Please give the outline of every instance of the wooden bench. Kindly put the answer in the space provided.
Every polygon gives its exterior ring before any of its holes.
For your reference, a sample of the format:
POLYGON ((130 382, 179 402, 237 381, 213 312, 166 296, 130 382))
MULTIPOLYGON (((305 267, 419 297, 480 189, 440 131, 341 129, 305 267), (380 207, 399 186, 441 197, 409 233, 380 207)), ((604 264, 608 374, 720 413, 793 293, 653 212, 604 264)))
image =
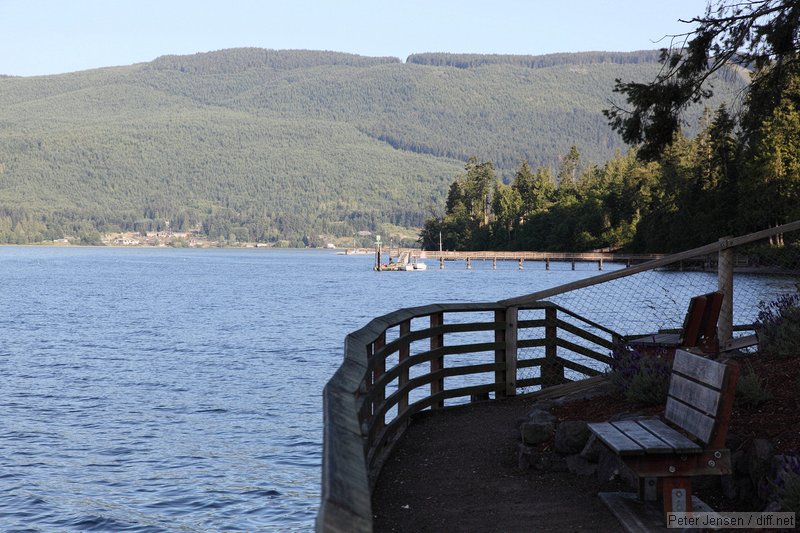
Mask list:
POLYGON ((628 340, 625 344, 637 350, 645 353, 660 349, 691 348, 704 353, 714 353, 718 351, 719 345, 717 334, 717 324, 723 300, 723 292, 713 292, 691 298, 681 331, 677 333, 658 333, 641 336, 628 340))
POLYGON ((589 428, 603 443, 620 456, 623 461, 638 476, 638 496, 640 500, 655 500, 662 496, 664 513, 675 512, 687 512, 692 511, 691 477, 701 475, 723 475, 731 473, 730 450, 724 449, 739 370, 735 363, 724 364, 680 349, 675 352, 664 418, 675 425, 679 431, 657 419, 626 420, 615 422, 590 423, 589 428), (687 437, 683 432, 692 436, 694 440, 687 437))

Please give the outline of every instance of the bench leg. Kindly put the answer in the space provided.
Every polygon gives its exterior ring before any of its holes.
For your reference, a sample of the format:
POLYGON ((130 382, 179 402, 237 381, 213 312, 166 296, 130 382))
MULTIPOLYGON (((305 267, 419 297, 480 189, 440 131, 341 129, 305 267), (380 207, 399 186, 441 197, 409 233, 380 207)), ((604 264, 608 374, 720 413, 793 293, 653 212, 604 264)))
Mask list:
POLYGON ((666 520, 667 513, 674 512, 692 512, 692 507, 691 478, 687 477, 668 477, 663 479, 663 507, 666 520))
POLYGON ((638 480, 639 484, 638 491, 638 499, 641 501, 657 501, 659 493, 658 486, 658 478, 652 477, 640 477, 638 480))

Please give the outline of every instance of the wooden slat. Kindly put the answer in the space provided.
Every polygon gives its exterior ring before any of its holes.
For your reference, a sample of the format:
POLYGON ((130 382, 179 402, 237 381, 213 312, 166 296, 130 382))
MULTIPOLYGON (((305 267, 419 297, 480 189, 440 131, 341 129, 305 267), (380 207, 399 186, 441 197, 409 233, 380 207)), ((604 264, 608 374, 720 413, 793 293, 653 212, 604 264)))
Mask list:
POLYGON ((536 358, 518 359, 517 364, 518 369, 540 366, 548 360, 544 357, 538 357, 536 358))
POLYGON ((714 428, 715 420, 699 411, 672 398, 668 398, 665 410, 665 418, 696 437, 706 443, 708 442, 714 428))
POLYGON ((634 338, 627 341, 626 343, 633 346, 640 345, 663 347, 674 347, 680 344, 680 333, 658 333, 634 338))
POLYGON ((674 453, 674 448, 667 442, 663 440, 639 424, 637 420, 627 420, 623 421, 611 422, 611 424, 642 447, 647 454, 653 454, 674 453))
POLYGON ((656 419, 644 419, 637 422, 649 431, 657 436, 674 449, 676 453, 698 453, 702 451, 701 447, 680 433, 666 425, 663 421, 656 419))
POLYGON ((518 348, 524 348, 543 347, 548 345, 547 339, 541 338, 536 339, 518 339, 517 344, 518 348))
POLYGON ((702 328, 707 302, 707 297, 704 295, 691 298, 688 310, 684 322, 680 345, 682 346, 693 347, 697 345, 702 328))
POLYGON ((602 363, 609 364, 612 362, 612 358, 606 355, 589 348, 584 347, 561 338, 556 339, 557 346, 561 347, 586 357, 602 363))
POLYGON ((682 401, 682 402, 690 405, 710 416, 716 417, 721 393, 716 390, 699 383, 684 378, 677 374, 673 374, 670 381, 669 391, 669 395, 682 401))
POLYGON ((758 345, 758 338, 757 334, 754 334, 745 336, 733 338, 726 342, 721 351, 727 351, 738 350, 758 345))
POLYGON ((612 351, 614 347, 611 341, 582 329, 579 327, 559 319, 556 322, 558 327, 577 336, 612 351))
POLYGON ((706 341, 717 338, 717 326, 724 297, 723 292, 714 292, 706 295, 707 303, 703 319, 703 328, 700 333, 706 341))
POLYGON ((600 423, 592 423, 588 424, 589 429, 603 442, 616 453, 621 456, 626 455, 640 455, 645 453, 645 449, 636 442, 628 437, 616 427, 609 422, 602 422, 600 423))
POLYGON ((724 378, 726 368, 725 364, 713 361, 705 357, 699 356, 680 349, 675 352, 673 367, 673 372, 677 372, 694 380, 699 381, 717 389, 721 389, 724 378))
POLYGON ((557 359, 559 364, 565 368, 581 373, 587 376, 595 376, 603 374, 601 371, 594 369, 573 361, 564 358, 558 355, 557 359))

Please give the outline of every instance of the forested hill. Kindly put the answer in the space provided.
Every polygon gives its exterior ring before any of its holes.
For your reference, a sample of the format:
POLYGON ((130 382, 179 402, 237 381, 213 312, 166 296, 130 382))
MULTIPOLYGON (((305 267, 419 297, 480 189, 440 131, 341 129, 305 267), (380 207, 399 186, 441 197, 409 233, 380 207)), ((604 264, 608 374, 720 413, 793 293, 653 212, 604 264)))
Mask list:
MULTIPOLYGON (((99 231, 198 228, 213 238, 268 241, 321 234, 347 235, 385 223, 419 227, 432 206, 441 205, 449 184, 470 156, 490 161, 507 177, 523 158, 534 166, 553 165, 575 144, 585 161, 602 162, 623 146, 600 112, 608 106, 615 78, 650 81, 659 69, 656 52, 564 54, 537 57, 418 54, 403 62, 396 58, 371 58, 332 52, 237 49, 185 56, 164 56, 148 63, 40 77, 0 77, 0 242, 28 242, 79 235, 90 241, 99 231)), ((743 82, 717 82, 717 92, 725 97, 743 82)))

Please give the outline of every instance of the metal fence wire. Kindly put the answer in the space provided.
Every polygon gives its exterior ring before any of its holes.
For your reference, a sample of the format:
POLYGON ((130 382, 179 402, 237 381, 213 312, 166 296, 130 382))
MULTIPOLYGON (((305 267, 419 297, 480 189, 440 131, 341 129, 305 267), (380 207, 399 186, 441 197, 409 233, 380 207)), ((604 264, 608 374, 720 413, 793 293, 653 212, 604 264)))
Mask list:
MULTIPOLYGON (((719 254, 705 252, 697 255, 676 254, 674 261, 662 262, 653 268, 626 268, 620 265, 617 278, 569 290, 569 286, 548 291, 541 298, 573 312, 624 337, 681 330, 692 297, 719 290, 719 254)), ((752 333, 761 305, 800 290, 800 228, 773 234, 733 247, 733 287, 732 308, 734 336, 752 333)), ((563 347, 558 347, 558 356, 601 371, 605 370, 605 365, 563 347)), ((544 347, 519 348, 517 356, 519 360, 543 358, 544 347)), ((542 310, 527 310, 520 307, 519 322, 541 319, 542 310)), ((600 350, 589 341, 566 333, 565 338, 577 345, 611 354, 606 350, 600 350)), ((518 380, 539 377, 539 367, 518 369, 518 380)), ((519 329, 519 340, 541 337, 540 331, 519 329)), ((581 379, 586 376, 567 371, 567 379, 581 379)), ((558 318, 577 325, 575 318, 561 314, 558 318)), ((595 329, 595 333, 602 338, 611 338, 606 331, 595 329)), ((600 281, 610 275, 604 274, 595 277, 600 281)), ((528 300, 540 298, 534 293, 528 300)), ((581 321, 584 330, 588 326, 581 321)))

